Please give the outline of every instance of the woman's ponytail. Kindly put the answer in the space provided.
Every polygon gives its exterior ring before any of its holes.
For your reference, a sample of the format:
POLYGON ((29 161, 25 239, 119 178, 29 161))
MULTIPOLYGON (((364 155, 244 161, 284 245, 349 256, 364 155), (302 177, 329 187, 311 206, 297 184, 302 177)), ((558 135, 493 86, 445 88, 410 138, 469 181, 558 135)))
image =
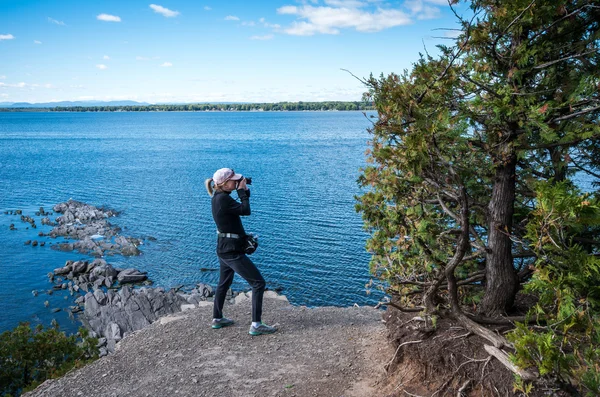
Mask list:
POLYGON ((205 187, 209 195, 212 196, 214 192, 214 190, 213 186, 214 182, 212 178, 209 178, 205 180, 205 187))

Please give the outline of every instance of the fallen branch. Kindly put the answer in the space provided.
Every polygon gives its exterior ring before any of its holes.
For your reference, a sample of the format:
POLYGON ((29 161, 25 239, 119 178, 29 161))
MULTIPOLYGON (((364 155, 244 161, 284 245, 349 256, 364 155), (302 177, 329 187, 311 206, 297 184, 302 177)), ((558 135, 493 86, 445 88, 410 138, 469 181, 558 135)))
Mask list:
POLYGON ((495 325, 510 325, 514 326, 514 322, 525 322, 529 324, 536 323, 545 323, 546 319, 543 317, 538 317, 516 316, 512 316, 493 318, 474 315, 469 313, 464 313, 468 318, 480 324, 495 325))
POLYGON ((484 349, 492 356, 499 360, 505 367, 515 374, 521 377, 524 381, 529 381, 537 379, 538 377, 534 372, 527 370, 522 369, 513 364, 510 360, 508 354, 497 348, 493 346, 488 345, 484 345, 484 349))

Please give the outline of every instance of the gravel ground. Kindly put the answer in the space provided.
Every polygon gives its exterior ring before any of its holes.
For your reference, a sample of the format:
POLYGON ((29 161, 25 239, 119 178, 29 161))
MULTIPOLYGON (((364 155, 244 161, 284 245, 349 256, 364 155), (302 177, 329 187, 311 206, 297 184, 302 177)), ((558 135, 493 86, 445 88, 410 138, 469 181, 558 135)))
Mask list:
POLYGON ((119 343, 116 353, 103 358, 58 380, 48 381, 26 396, 278 396, 358 397, 383 395, 379 392, 384 375, 383 365, 394 354, 387 340, 385 326, 381 320, 381 312, 369 307, 336 308, 332 307, 310 308, 289 305, 285 299, 268 294, 265 298, 263 320, 268 324, 278 324, 280 330, 275 334, 252 337, 248 334, 251 306, 250 299, 243 295, 237 298, 237 304, 226 304, 225 315, 235 320, 235 325, 217 330, 210 329, 212 307, 207 306, 162 318, 148 327, 129 336, 119 343))

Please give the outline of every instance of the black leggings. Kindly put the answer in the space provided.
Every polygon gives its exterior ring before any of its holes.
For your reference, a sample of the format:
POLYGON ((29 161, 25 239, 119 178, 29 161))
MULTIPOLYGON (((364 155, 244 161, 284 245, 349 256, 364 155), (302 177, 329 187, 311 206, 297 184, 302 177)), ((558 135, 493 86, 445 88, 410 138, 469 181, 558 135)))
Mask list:
POLYGON ((249 283, 252 288, 252 322, 261 322, 263 296, 266 284, 260 272, 251 260, 244 254, 224 254, 218 255, 220 264, 220 280, 215 294, 213 312, 213 318, 223 318, 222 311, 227 292, 233 281, 235 273, 239 274, 243 278, 249 283))

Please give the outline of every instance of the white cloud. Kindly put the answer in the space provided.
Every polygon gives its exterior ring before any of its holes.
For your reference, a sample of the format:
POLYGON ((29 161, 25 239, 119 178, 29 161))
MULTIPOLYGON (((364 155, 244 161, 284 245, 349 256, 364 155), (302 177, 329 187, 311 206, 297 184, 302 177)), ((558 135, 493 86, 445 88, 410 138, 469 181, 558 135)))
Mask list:
POLYGON ((257 24, 253 21, 247 21, 249 22, 244 21, 243 23, 242 21, 242 26, 248 26, 252 27, 256 25, 257 24))
POLYGON ((146 61, 151 59, 147 57, 137 56, 136 55, 136 60, 141 61, 146 61))
POLYGON ((358 8, 362 7, 366 5, 364 2, 356 0, 325 0, 325 4, 326 4, 333 7, 352 8, 358 8))
POLYGON ((298 7, 294 6, 284 6, 277 9, 277 13, 282 14, 296 14, 298 11, 298 7))
POLYGON ((175 17, 181 13, 177 11, 173 11, 167 8, 154 4, 150 4, 150 8, 154 10, 155 13, 159 13, 165 17, 175 17))
POLYGON ((98 20, 109 22, 121 22, 121 18, 119 16, 109 15, 111 14, 106 14, 102 13, 104 14, 99 14, 97 17, 98 20))
POLYGON ((266 20, 264 17, 259 19, 259 23, 262 24, 263 24, 263 26, 267 28, 278 29, 281 27, 279 24, 272 24, 266 21, 266 20))
POLYGON ((105 65, 103 64, 97 64, 96 67, 101 70, 105 70, 109 68, 105 65))
POLYGON ((37 45, 42 44, 42 42, 37 40, 34 40, 34 44, 39 44, 37 45))
POLYGON ((165 62, 159 66, 163 67, 171 67, 174 65, 170 62, 165 62))
POLYGON ((6 79, 6 76, 4 75, 0 75, 0 79, 6 79))
POLYGON ((301 7, 291 6, 283 6, 276 11, 280 14, 288 14, 295 15, 302 20, 293 22, 292 26, 284 29, 284 32, 291 35, 299 35, 304 36, 313 35, 317 33, 326 34, 339 34, 341 28, 352 28, 360 32, 375 32, 397 26, 406 25, 411 23, 411 18, 403 11, 396 9, 383 9, 379 8, 373 12, 352 8, 316 7, 306 5, 301 7))
POLYGON ((268 40, 273 39, 274 35, 270 34, 266 35, 260 36, 251 36, 250 39, 253 40, 268 40))
POLYGON ((0 41, 5 40, 11 40, 15 38, 16 37, 11 34, 0 34, 0 41))
POLYGON ((404 4, 405 7, 410 10, 412 14, 420 20, 433 19, 440 17, 440 9, 436 7, 426 4, 428 3, 436 5, 448 5, 447 0, 407 0, 404 4))
POLYGON ((104 60, 108 60, 111 58, 107 55, 104 55, 103 58, 104 60))
POLYGON ((44 88, 50 89, 55 87, 51 84, 49 83, 48 83, 46 84, 44 84, 44 88))
POLYGON ((204 10, 209 11, 213 9, 209 6, 204 6, 204 10))
POLYGON ((48 17, 48 21, 51 23, 56 24, 62 26, 66 26, 66 25, 63 21, 59 21, 50 17, 48 17))
POLYGON ((0 83, 0 87, 22 88, 31 87, 36 87, 39 85, 37 84, 28 84, 24 82, 20 82, 15 84, 8 84, 1 82, 0 83))
POLYGON ((239 21, 240 19, 240 18, 236 16, 229 15, 224 18, 227 21, 239 21))

